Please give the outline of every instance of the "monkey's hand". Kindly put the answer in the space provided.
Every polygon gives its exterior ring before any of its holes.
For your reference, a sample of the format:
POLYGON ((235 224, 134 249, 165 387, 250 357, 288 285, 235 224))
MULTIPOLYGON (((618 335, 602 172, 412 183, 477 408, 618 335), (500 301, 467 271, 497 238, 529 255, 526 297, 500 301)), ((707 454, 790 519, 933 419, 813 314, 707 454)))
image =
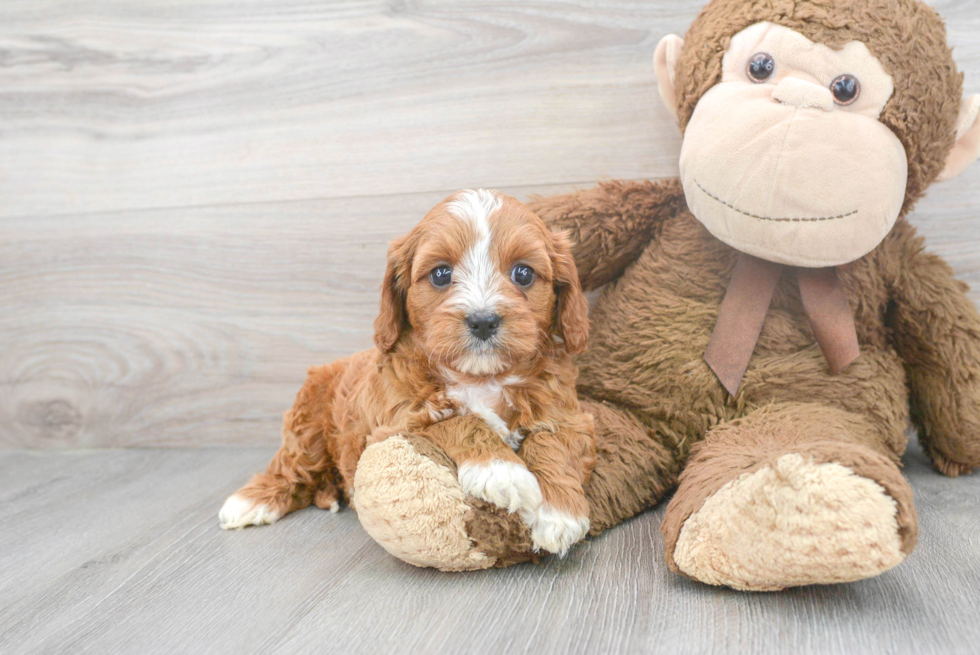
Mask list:
POLYGON ((980 466, 980 311, 967 295, 968 285, 955 279, 949 265, 937 255, 923 252, 921 238, 908 238, 901 254, 902 267, 894 287, 894 305, 893 324, 896 345, 905 363, 911 392, 913 418, 919 428, 920 441, 941 473, 954 477, 980 466))
POLYGON ((552 231, 567 233, 572 242, 572 250, 583 289, 595 289, 617 278, 643 251, 663 223, 685 210, 684 192, 679 180, 675 178, 653 182, 635 182, 617 181, 605 182, 589 190, 535 199, 528 203, 529 208, 541 217, 552 231))

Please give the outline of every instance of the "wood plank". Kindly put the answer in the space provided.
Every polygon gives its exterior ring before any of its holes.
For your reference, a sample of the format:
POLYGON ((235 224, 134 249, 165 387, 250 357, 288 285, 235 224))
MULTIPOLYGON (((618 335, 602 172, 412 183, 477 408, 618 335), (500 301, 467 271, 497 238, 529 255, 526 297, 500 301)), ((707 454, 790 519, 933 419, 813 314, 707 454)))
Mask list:
POLYGON ((914 443, 905 459, 907 473, 916 492, 923 538, 908 562, 875 579, 843 585, 797 589, 775 594, 751 594, 707 587, 667 572, 659 528, 663 507, 648 512, 575 549, 566 559, 470 574, 448 574, 411 567, 394 560, 368 538, 350 510, 336 515, 309 508, 272 527, 222 533, 214 516, 222 498, 270 455, 269 449, 181 449, 46 453, 0 452, 0 472, 62 469, 26 497, 12 499, 4 476, 0 476, 0 508, 6 519, 0 538, 0 651, 7 653, 48 652, 150 653, 195 652, 411 652, 444 653, 495 652, 558 653, 624 652, 775 653, 971 653, 980 636, 975 609, 980 597, 980 524, 975 509, 980 477, 945 478, 932 471, 920 449, 914 443))
MULTIPOLYGON (((308 368, 371 346, 371 334, 387 241, 408 230, 446 191, 421 194, 49 217, 8 218, 0 226, 0 344, 0 446, 84 447, 278 443, 280 414, 288 408, 308 368)), ((980 237, 975 216, 980 207, 980 170, 978 166, 960 179, 938 186, 919 206, 913 218, 934 248, 950 260, 959 275, 980 291, 980 237)), ((504 189, 520 198, 573 188, 562 185, 504 189)))
POLYGON ((234 443, 277 444, 281 414, 288 408, 308 368, 372 346, 371 327, 377 307, 387 241, 409 230, 446 192, 333 200, 2 220, 0 230, 0 344, 0 444, 43 447, 234 443))
POLYGON ((0 533, 0 652, 11 652, 14 647, 29 649, 46 631, 69 625, 92 609, 95 601, 111 594, 150 559, 170 551, 200 525, 215 526, 215 500, 234 491, 250 473, 263 467, 272 451, 268 449, 238 449, 222 451, 184 450, 75 451, 54 457, 40 451, 6 451, 0 455, 0 506, 5 517, 5 528, 0 533), (26 489, 17 477, 34 481, 26 489))
MULTIPOLYGON (((406 231, 439 199, 461 186, 496 185, 521 198, 591 185, 598 176, 656 177, 673 174, 680 141, 668 116, 659 107, 649 67, 650 53, 662 33, 684 31, 700 2, 488 3, 394 6, 358 1, 317 5, 295 2, 89 2, 84 4, 9 0, 0 7, 0 368, 0 447, 84 447, 277 443, 279 416, 289 406, 307 368, 369 346, 386 241, 406 231), (323 146, 326 131, 337 145, 323 146)), ((918 207, 913 220, 968 283, 980 284, 980 166, 937 188, 918 207)), ((980 20, 968 2, 939 4, 970 88, 980 89, 980 20)))
MULTIPOLYGON (((657 42, 665 33, 683 33, 702 5, 702 0, 631 2, 598 1, 421 3, 391 5, 370 0, 325 3, 285 2, 88 2, 84 4, 30 0, 7 0, 0 9, 0 125, 0 217, 418 192, 476 186, 513 186, 591 181, 602 176, 636 178, 669 176, 675 171, 680 138, 656 93, 650 60, 657 42)), ((968 74, 968 88, 980 91, 980 17, 969 1, 937 3, 948 20, 959 64, 968 74)))
POLYGON ((314 4, 297 2, 151 3, 90 3, 74 9, 23 1, 5 2, 0 12, 0 48, 6 59, 0 73, 0 114, 5 136, 0 142, 0 217, 414 192, 459 188, 589 181, 601 175, 635 177, 670 173, 676 166, 678 136, 667 114, 658 106, 650 58, 662 29, 681 29, 695 13, 693 2, 680 10, 671 3, 495 3, 390 5, 371 1, 314 4))

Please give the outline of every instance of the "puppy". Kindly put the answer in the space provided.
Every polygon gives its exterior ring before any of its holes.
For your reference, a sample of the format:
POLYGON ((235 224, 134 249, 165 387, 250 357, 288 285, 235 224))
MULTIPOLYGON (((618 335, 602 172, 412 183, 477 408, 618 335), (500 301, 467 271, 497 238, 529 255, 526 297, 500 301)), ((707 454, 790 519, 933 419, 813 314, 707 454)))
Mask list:
POLYGON ((367 446, 402 431, 425 436, 439 445, 458 464, 458 478, 464 492, 512 512, 519 511, 531 529, 534 548, 563 554, 589 531, 588 508, 583 489, 596 460, 592 416, 581 413, 575 391, 576 371, 569 356, 585 349, 588 335, 588 308, 565 236, 550 233, 541 220, 517 200, 492 190, 460 191, 439 204, 406 236, 391 245, 382 290, 381 310, 375 322, 375 349, 312 370, 283 422, 283 443, 266 470, 225 501, 218 518, 224 529, 272 523, 288 513, 312 504, 336 512, 342 499, 355 506, 354 475, 359 457, 367 446))

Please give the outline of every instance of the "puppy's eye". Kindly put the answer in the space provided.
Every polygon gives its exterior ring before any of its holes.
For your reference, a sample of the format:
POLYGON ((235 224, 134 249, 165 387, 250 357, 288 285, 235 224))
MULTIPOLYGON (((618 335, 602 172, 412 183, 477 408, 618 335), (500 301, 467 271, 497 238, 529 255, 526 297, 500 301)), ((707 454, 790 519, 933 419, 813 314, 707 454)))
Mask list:
POLYGON ((439 288, 445 288, 452 282, 452 269, 447 265, 439 265, 430 272, 429 278, 433 286, 439 288))
POLYGON ((756 53, 749 61, 747 65, 747 73, 751 80, 758 83, 766 82, 775 73, 776 63, 772 56, 766 53, 756 53))
POLYGON ((530 266, 519 264, 512 269, 511 277, 515 284, 522 287, 528 287, 532 285, 535 279, 535 272, 530 266))
POLYGON ((837 104, 843 106, 851 104, 857 99, 860 93, 860 84, 858 80, 855 76, 848 74, 844 74, 837 77, 831 82, 830 89, 837 104))

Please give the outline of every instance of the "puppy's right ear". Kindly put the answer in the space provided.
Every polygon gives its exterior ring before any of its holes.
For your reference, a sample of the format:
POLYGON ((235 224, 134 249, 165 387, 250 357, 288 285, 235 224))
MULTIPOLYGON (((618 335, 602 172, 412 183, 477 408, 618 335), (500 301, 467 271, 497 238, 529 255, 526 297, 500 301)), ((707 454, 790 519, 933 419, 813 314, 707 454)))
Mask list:
POLYGON ((583 292, 571 250, 571 242, 564 233, 551 233, 555 250, 553 258, 555 291, 557 298, 556 326, 558 334, 562 337, 567 352, 572 355, 584 352, 587 346, 589 331, 589 304, 583 292))
POLYGON ((392 242, 388 252, 386 272, 382 283, 380 311, 374 323, 375 332, 374 340, 377 347, 383 354, 391 351, 403 330, 409 326, 406 305, 406 298, 410 283, 412 251, 410 236, 392 242))

